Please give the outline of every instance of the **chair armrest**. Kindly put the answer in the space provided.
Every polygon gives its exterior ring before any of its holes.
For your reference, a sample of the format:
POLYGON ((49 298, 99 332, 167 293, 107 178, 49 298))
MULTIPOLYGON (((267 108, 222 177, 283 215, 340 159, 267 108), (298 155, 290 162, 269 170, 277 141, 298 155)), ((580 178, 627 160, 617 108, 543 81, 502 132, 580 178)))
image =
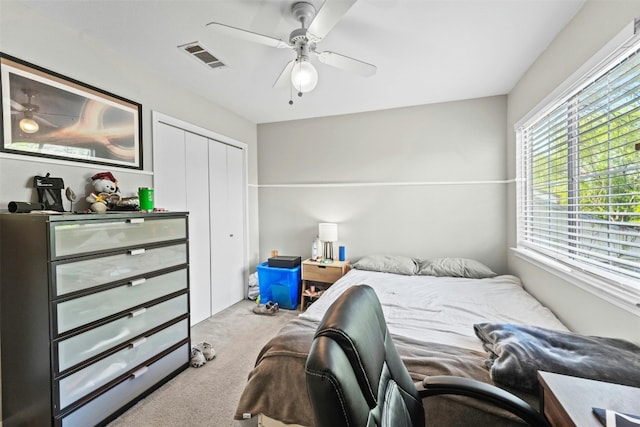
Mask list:
POLYGON ((421 398, 437 395, 447 394, 467 396, 491 403, 514 414, 530 425, 544 427, 551 427, 546 418, 525 401, 514 395, 498 387, 472 379, 453 376, 431 376, 424 379, 422 383, 424 390, 419 390, 419 394, 421 398))

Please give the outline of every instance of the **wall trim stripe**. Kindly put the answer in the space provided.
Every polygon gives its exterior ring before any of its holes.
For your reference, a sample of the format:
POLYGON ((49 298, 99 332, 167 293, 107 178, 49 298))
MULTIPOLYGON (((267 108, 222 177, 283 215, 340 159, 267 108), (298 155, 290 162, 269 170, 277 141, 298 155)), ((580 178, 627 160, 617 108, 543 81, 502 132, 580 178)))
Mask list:
POLYGON ((503 180, 458 181, 420 181, 398 182, 382 182, 360 183, 356 182, 338 183, 317 183, 295 184, 249 184, 250 187, 261 188, 334 188, 357 187, 381 187, 404 186, 426 186, 449 185, 496 185, 511 184, 516 182, 515 178, 511 179, 503 180))
POLYGON ((120 167, 117 165, 105 165, 90 163, 83 163, 80 161, 74 161, 59 159, 55 159, 43 157, 27 156, 18 154, 0 152, 0 159, 6 159, 20 161, 27 163, 41 163, 57 165, 62 165, 77 168, 93 170, 99 171, 104 170, 123 172, 140 175, 153 175, 153 172, 148 170, 135 169, 120 167))

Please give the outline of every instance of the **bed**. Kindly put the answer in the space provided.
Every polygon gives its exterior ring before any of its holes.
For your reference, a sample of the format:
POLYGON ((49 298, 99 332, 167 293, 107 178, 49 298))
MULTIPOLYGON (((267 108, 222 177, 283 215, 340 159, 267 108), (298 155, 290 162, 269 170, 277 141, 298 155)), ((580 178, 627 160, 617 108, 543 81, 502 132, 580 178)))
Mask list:
MULTIPOLYGON (((511 324, 532 325, 559 331, 569 331, 555 315, 524 290, 521 282, 517 277, 509 275, 497 275, 483 265, 472 260, 458 259, 431 260, 426 264, 408 257, 374 256, 367 257, 355 264, 353 269, 335 283, 303 313, 289 322, 259 353, 255 367, 250 373, 235 415, 236 420, 261 415, 260 425, 292 424, 313 427, 312 409, 306 390, 304 366, 313 335, 327 308, 349 287, 360 284, 367 284, 375 290, 381 302, 389 330, 400 354, 414 381, 418 382, 428 375, 459 375, 494 384, 485 365, 487 353, 474 331, 474 324, 481 322, 501 322, 511 324)), ((485 425, 500 426, 519 425, 520 421, 504 411, 468 398, 439 396, 425 399, 425 411, 432 425, 485 425)), ((537 408, 537 393, 527 393, 510 389, 537 408)))

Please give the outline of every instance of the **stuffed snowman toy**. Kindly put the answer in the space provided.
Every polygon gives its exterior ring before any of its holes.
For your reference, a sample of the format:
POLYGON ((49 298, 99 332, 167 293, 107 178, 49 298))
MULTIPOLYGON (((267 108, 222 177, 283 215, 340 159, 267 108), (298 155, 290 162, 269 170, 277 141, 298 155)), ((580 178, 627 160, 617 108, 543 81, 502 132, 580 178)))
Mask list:
POLYGON ((111 172, 102 172, 94 175, 91 178, 94 191, 86 197, 86 201, 90 204, 90 210, 99 213, 107 211, 109 203, 112 203, 114 199, 120 199, 120 191, 118 187, 118 182, 111 172))

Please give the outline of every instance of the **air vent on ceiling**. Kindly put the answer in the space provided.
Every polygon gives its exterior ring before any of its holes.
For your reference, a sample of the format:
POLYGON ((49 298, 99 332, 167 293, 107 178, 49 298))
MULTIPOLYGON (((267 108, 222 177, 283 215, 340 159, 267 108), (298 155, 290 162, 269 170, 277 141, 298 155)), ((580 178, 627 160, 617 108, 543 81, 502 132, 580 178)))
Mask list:
POLYGON ((193 42, 177 47, 183 50, 188 54, 192 56, 212 69, 216 69, 227 66, 217 58, 203 47, 199 42, 193 42))

